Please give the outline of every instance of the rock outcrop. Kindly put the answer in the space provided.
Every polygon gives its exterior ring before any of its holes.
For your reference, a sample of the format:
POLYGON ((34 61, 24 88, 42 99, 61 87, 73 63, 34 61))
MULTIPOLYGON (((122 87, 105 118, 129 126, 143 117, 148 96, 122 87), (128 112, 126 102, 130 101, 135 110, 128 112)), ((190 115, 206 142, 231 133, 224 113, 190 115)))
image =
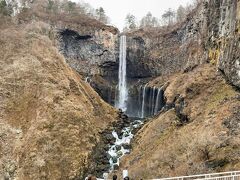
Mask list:
POLYGON ((71 29, 64 29, 60 30, 59 34, 60 42, 60 50, 67 59, 67 61, 70 65, 73 68, 86 77, 91 77, 96 75, 100 75, 103 77, 107 77, 116 78, 118 74, 118 64, 117 62, 118 58, 117 54, 118 54, 117 44, 118 40, 118 32, 116 29, 113 33, 114 27, 107 27, 109 28, 102 27, 103 28, 93 31, 92 29, 91 31, 87 30, 83 31, 75 31, 71 29))
POLYGON ((208 9, 208 35, 210 48, 208 49, 210 61, 216 63, 218 67, 224 74, 229 81, 231 83, 239 88, 240 86, 240 26, 240 2, 237 0, 228 0, 220 1, 210 0, 207 5, 208 9), (215 17, 214 19, 211 17, 215 17))
POLYGON ((61 52, 66 58, 68 64, 79 73, 83 75, 83 77, 87 78, 91 81, 91 85, 99 94, 105 101, 113 105, 114 103, 115 85, 118 79, 118 30, 112 27, 108 26, 104 26, 94 30, 86 28, 82 30, 75 31, 71 29, 61 29, 59 32, 59 39, 60 43, 59 47, 61 52))

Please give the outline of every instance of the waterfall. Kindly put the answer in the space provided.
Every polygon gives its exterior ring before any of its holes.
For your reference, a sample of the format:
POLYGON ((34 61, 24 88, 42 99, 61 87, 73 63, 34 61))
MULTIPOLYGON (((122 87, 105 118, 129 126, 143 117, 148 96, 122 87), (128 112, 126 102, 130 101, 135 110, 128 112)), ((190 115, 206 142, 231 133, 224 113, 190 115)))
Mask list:
POLYGON ((152 106, 150 105, 152 105, 153 97, 153 90, 150 86, 149 88, 150 92, 148 100, 148 112, 147 110, 148 115, 151 115, 151 110, 152 106))
POLYGON ((142 103, 141 99, 142 95, 141 97, 142 91, 141 92, 142 88, 142 85, 141 85, 138 91, 138 106, 137 104, 138 108, 138 112, 136 113, 138 113, 138 117, 141 117, 141 108, 140 108, 142 103))
POLYGON ((158 113, 159 109, 159 103, 160 97, 162 90, 162 88, 159 88, 158 91, 156 101, 154 113, 154 115, 158 113))
POLYGON ((156 88, 154 85, 153 92, 153 93, 151 105, 151 114, 154 115, 154 111, 155 103, 156 102, 155 99, 155 92, 156 88))
POLYGON ((141 114, 141 118, 144 118, 145 116, 145 97, 147 84, 146 84, 143 89, 142 103, 142 108, 141 106, 142 109, 141 114))
POLYGON ((120 46, 119 63, 119 72, 118 77, 119 75, 118 88, 118 100, 117 107, 125 111, 127 110, 127 103, 128 93, 126 79, 126 37, 124 34, 120 39, 120 46))

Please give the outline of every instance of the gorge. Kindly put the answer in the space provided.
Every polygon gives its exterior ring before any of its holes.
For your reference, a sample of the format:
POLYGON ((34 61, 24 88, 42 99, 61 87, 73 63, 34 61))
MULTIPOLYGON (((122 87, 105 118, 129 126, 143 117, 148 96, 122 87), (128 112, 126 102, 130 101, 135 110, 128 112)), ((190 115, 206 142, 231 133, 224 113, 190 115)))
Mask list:
POLYGON ((86 14, 75 11, 51 9, 44 7, 49 2, 44 0, 23 1, 7 0, 7 5, 14 3, 14 16, 1 15, 0 22, 0 163, 0 179, 18 180, 47 179, 83 179, 90 174, 102 178, 104 172, 115 173, 120 179, 122 170, 128 169, 131 179, 149 179, 214 172, 240 170, 240 164, 240 16, 240 0, 203 0, 187 15, 185 20, 171 26, 139 28, 121 33, 116 27, 103 23, 86 14))

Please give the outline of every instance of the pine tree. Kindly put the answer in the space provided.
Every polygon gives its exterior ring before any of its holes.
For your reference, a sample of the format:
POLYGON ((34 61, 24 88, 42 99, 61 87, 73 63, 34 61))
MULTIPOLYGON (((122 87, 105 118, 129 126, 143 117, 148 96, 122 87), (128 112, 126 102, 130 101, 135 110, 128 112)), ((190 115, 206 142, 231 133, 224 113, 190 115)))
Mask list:
POLYGON ((136 17, 134 15, 130 14, 128 14, 125 19, 126 23, 127 30, 128 29, 132 29, 130 30, 135 29, 136 29, 137 25, 136 24, 136 17))
POLYGON ((185 17, 186 19, 186 10, 181 4, 177 10, 177 15, 176 19, 177 17, 177 22, 181 22, 184 21, 185 17))
POLYGON ((175 14, 173 10, 170 8, 166 11, 164 11, 166 12, 162 15, 163 21, 164 19, 167 24, 168 25, 174 24, 173 23, 175 14))

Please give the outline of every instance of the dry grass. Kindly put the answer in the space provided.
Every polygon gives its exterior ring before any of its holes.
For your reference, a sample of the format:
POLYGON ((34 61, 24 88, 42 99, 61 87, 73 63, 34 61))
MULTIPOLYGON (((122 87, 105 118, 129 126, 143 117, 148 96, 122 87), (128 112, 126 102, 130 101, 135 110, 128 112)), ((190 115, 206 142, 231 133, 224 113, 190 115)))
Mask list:
POLYGON ((203 173, 220 171, 235 170, 240 167, 238 154, 240 153, 239 135, 231 135, 229 130, 223 124, 225 119, 232 116, 236 118, 236 113, 234 109, 240 107, 240 103, 235 97, 240 94, 237 92, 222 79, 220 75, 217 75, 214 66, 208 65, 202 65, 191 72, 180 74, 176 74, 169 78, 169 85, 164 93, 169 103, 173 101, 175 97, 179 95, 185 99, 184 113, 188 115, 190 122, 183 126, 178 126, 178 118, 175 113, 175 109, 163 113, 146 124, 138 134, 135 140, 133 150, 131 154, 125 157, 121 165, 121 169, 128 169, 131 178, 136 179, 142 178, 147 179, 174 176, 186 175, 203 173))
POLYGON ((7 175, 25 180, 46 178, 47 179, 62 179, 81 178, 88 163, 88 156, 93 146, 98 140, 98 132, 105 128, 110 122, 115 120, 116 116, 116 111, 102 100, 93 90, 90 86, 82 81, 80 76, 67 65, 64 58, 53 45, 54 41, 49 39, 54 35, 50 26, 45 23, 39 22, 37 23, 27 24, 0 30, 0 102, 0 109, 1 127, 5 127, 13 130, 5 130, 1 129, 0 134, 4 133, 8 136, 1 136, 4 144, 0 143, 0 148, 2 156, 0 156, 0 174, 7 175), (12 172, 6 167, 8 164, 15 167, 12 172), (19 134, 15 135, 18 130, 19 134))
POLYGON ((63 27, 70 27, 73 29, 77 29, 81 32, 81 28, 90 28, 93 30, 98 30, 100 29, 107 30, 113 33, 113 34, 117 34, 119 30, 114 27, 106 25, 103 23, 84 14, 70 14, 62 12, 51 13, 47 12, 42 9, 37 7, 33 8, 29 9, 27 9, 19 14, 17 18, 20 24, 21 23, 31 23, 32 21, 36 22, 37 21, 42 21, 51 25, 52 26, 60 28, 63 27))

